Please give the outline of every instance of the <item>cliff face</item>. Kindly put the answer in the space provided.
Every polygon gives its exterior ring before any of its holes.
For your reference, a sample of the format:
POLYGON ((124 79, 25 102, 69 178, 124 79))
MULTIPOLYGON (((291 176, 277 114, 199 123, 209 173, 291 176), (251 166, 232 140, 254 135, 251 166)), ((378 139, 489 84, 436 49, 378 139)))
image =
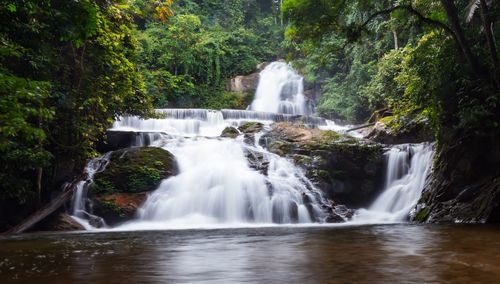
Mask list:
POLYGON ((441 137, 434 165, 433 174, 428 183, 417 206, 417 213, 414 219, 421 222, 483 222, 496 223, 500 222, 500 135, 483 136, 479 135, 472 136, 456 134, 448 137, 441 137))

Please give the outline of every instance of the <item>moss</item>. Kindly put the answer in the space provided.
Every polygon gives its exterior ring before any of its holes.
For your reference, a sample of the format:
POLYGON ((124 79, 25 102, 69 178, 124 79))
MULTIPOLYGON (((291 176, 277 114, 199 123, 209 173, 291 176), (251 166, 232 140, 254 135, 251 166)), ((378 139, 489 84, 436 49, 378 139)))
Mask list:
POLYGON ((222 132, 220 136, 223 137, 229 138, 233 138, 233 139, 240 135, 239 130, 233 127, 226 127, 222 132))
POLYGON ((388 126, 395 120, 395 116, 387 116, 382 118, 378 121, 380 122, 387 126, 388 126))
POLYGON ((102 200, 101 205, 103 208, 103 209, 111 211, 117 214, 121 217, 123 217, 125 216, 124 211, 123 213, 121 209, 115 202, 111 201, 103 201, 102 200))
POLYGON ((112 154, 109 165, 103 172, 96 174, 94 182, 90 187, 91 194, 102 195, 116 193, 134 193, 154 190, 159 184, 161 180, 177 173, 175 160, 172 154, 161 148, 148 147, 146 148, 136 148, 117 151, 112 154))
POLYGON ((431 210, 427 207, 423 207, 425 208, 420 209, 416 215, 415 216, 415 221, 418 222, 424 222, 428 218, 430 211, 431 210))
POLYGON ((259 132, 263 129, 264 125, 262 123, 256 122, 247 122, 238 127, 239 130, 244 133, 255 133, 259 132))
POLYGON ((322 136, 322 140, 326 142, 331 142, 338 141, 342 139, 342 135, 334 131, 325 131, 320 135, 322 136))
POLYGON ((98 194, 111 194, 116 192, 117 191, 113 184, 113 183, 106 179, 96 179, 90 186, 90 190, 95 193, 98 194))

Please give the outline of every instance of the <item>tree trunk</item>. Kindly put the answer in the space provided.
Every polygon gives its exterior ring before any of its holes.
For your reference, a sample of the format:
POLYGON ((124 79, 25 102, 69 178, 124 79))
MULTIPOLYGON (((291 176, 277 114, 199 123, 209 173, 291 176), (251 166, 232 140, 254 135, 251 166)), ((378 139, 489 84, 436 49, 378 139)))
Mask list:
POLYGON ((37 209, 40 208, 41 204, 42 184, 42 181, 43 169, 40 167, 36 169, 36 207, 37 209))
POLYGON ((399 49, 398 34, 397 30, 393 30, 392 33, 393 33, 394 43, 394 49, 397 50, 399 49))
POLYGON ((442 5, 445 10, 452 29, 455 34, 457 43, 462 51, 467 61, 471 66, 476 76, 480 78, 485 74, 477 58, 473 53, 469 43, 466 38, 463 30, 461 26, 459 17, 458 12, 453 0, 440 0, 442 5))
POLYGON ((494 71, 494 79, 497 89, 500 87, 500 79, 499 60, 495 43, 492 29, 493 25, 493 21, 489 13, 487 5, 485 0, 480 0, 480 13, 483 26, 485 34, 493 65, 494 71))

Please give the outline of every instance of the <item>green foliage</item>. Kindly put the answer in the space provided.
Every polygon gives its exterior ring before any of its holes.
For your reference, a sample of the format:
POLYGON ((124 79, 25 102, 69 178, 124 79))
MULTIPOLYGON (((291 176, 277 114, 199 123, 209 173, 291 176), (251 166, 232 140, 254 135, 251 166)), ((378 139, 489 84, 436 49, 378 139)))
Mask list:
POLYGON ((85 159, 94 154, 94 144, 102 135, 114 118, 126 113, 147 115, 152 107, 150 98, 144 91, 144 84, 135 64, 138 43, 135 37, 131 11, 127 1, 115 1, 111 2, 95 0, 71 1, 28 0, 24 1, 3 1, 0 5, 0 132, 0 198, 20 202, 25 201, 29 192, 34 193, 38 173, 42 173, 42 188, 46 189, 59 181, 52 180, 52 175, 57 175, 58 164, 76 164, 77 168, 64 170, 78 171, 85 159))
POLYGON ((282 40, 281 28, 273 22, 269 12, 261 13, 256 1, 229 1, 214 0, 201 2, 185 0, 176 2, 173 9, 177 12, 165 24, 152 18, 148 19, 143 29, 138 32, 141 49, 140 55, 141 71, 145 79, 147 92, 152 96, 156 107, 220 107, 225 108, 240 107, 239 98, 224 91, 227 80, 235 75, 246 74, 254 70, 257 63, 275 58, 279 51, 276 47, 282 40))
MULTIPOLYGON (((288 51, 296 66, 306 74, 307 79, 322 84, 323 96, 318 107, 319 114, 359 122, 366 120, 375 109, 389 108, 394 114, 398 122, 413 116, 419 119, 430 119, 434 127, 441 130, 445 124, 447 128, 466 130, 488 135, 486 128, 498 129, 498 90, 500 86, 500 78, 497 43, 488 42, 489 29, 483 29, 498 22, 498 17, 489 17, 500 10, 497 0, 481 8, 488 14, 469 14, 469 20, 461 19, 467 8, 466 4, 455 1, 422 0, 418 1, 370 1, 366 0, 342 1, 284 0, 283 13, 291 23, 286 31, 288 51), (477 23, 472 24, 471 16, 477 23)), ((499 28, 492 28, 490 37, 493 41, 500 32, 499 28)))

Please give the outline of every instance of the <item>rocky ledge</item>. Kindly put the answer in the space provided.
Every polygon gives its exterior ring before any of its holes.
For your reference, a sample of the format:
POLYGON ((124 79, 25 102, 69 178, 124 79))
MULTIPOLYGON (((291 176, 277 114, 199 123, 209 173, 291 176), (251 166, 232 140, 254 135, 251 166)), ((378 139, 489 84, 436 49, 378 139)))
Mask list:
POLYGON ((317 129, 312 129, 298 123, 274 123, 270 131, 265 134, 260 138, 259 143, 271 152, 291 159, 305 170, 308 178, 331 200, 336 204, 341 204, 351 208, 358 208, 367 206, 375 199, 381 188, 384 166, 384 152, 381 144, 345 136, 333 131, 324 131, 317 129))
POLYGON ((162 180, 169 177, 177 174, 177 168, 174 156, 169 152, 163 149, 154 147, 147 147, 143 148, 132 148, 116 151, 112 153, 109 163, 104 171, 96 174, 94 178, 94 183, 89 186, 89 196, 94 203, 93 214, 103 218, 107 225, 112 225, 127 221, 133 218, 136 213, 137 209, 144 201, 147 197, 148 193, 156 189, 162 180))

